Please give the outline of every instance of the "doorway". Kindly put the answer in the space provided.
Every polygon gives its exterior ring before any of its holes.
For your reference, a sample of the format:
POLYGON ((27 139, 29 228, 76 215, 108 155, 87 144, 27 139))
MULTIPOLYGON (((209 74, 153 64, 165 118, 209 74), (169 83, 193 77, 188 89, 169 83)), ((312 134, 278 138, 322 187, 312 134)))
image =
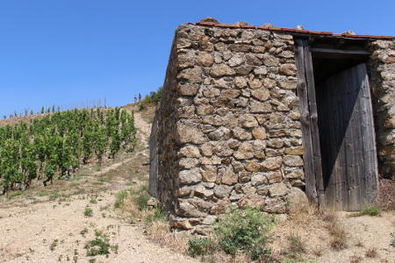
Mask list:
POLYGON ((366 63, 369 54, 366 50, 358 49, 321 48, 315 46, 306 40, 297 40, 297 51, 298 77, 300 82, 298 93, 301 103, 301 118, 303 131, 306 192, 310 198, 318 202, 322 206, 330 209, 351 211, 360 209, 373 203, 377 193, 377 162, 372 110, 368 77, 366 63))

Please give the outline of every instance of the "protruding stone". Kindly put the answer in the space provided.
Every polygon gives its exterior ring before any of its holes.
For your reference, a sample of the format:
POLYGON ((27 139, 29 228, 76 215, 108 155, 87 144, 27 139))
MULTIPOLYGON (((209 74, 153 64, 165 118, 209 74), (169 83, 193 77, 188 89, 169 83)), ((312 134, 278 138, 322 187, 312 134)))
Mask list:
POLYGON ((197 113, 200 115, 208 115, 213 113, 214 111, 214 107, 211 105, 206 105, 202 104, 204 105, 199 105, 197 108, 197 113))
POLYGON ((239 66, 240 65, 244 63, 244 59, 243 55, 239 54, 237 54, 233 56, 232 57, 229 61, 230 62, 228 62, 231 67, 239 66))
POLYGON ((246 165, 245 163, 245 168, 247 171, 254 172, 259 171, 261 167, 259 163, 257 161, 253 160, 251 161, 247 161, 246 165))
POLYGON ((231 132, 228 128, 222 127, 221 127, 208 134, 208 137, 212 140, 226 140, 230 138, 231 132))
POLYGON ((228 197, 232 190, 232 187, 227 185, 216 185, 218 186, 214 187, 214 193, 216 197, 220 198, 224 198, 228 197))
POLYGON ((296 66, 293 64, 282 64, 280 67, 279 72, 286 75, 292 76, 296 75, 296 66))
POLYGON ((266 131, 264 127, 254 127, 252 131, 252 135, 253 135, 255 139, 259 139, 262 140, 266 139, 267 135, 266 137, 266 131))
POLYGON ((212 17, 207 17, 202 19, 198 22, 201 23, 210 23, 219 24, 219 21, 216 19, 212 17))
POLYGON ((191 83, 201 83, 202 81, 202 69, 199 67, 195 67, 191 68, 188 68, 183 70, 178 74, 177 78, 181 80, 185 80, 191 83))
POLYGON ((178 214, 179 215, 187 217, 203 217, 206 215, 200 211, 194 206, 187 201, 180 201, 178 211, 177 210, 178 214))
POLYGON ((244 129, 239 127, 237 127, 232 130, 233 132, 234 137, 240 140, 250 140, 252 138, 251 133, 244 129))
POLYGON ((283 160, 285 165, 289 166, 298 167, 303 166, 303 160, 300 156, 296 155, 286 155, 283 160))
POLYGON ((270 171, 279 169, 281 166, 283 161, 281 157, 272 157, 268 158, 262 162, 262 167, 265 169, 270 171))
POLYGON ((217 177, 217 167, 213 165, 205 165, 201 171, 202 179, 203 182, 215 182, 217 177))
POLYGON ((197 60, 198 64, 205 67, 209 67, 213 65, 214 61, 214 58, 212 54, 206 52, 202 52, 198 55, 197 60))
POLYGON ((186 84, 179 84, 178 87, 178 91, 181 95, 186 96, 192 96, 196 95, 199 89, 199 86, 196 84, 188 83, 184 83, 186 84))
POLYGON ((236 77, 235 78, 234 83, 236 87, 241 89, 242 88, 248 87, 247 86, 247 80, 243 77, 238 76, 236 77))
POLYGON ((269 198, 265 200, 266 202, 263 211, 270 213, 286 213, 287 211, 287 202, 279 198, 269 198))
POLYGON ((242 126, 246 128, 252 128, 258 126, 258 123, 256 119, 253 115, 247 114, 240 116, 239 120, 242 126))
POLYGON ((187 157, 190 158, 197 158, 201 156, 200 153, 199 148, 195 146, 191 145, 188 145, 180 149, 180 152, 181 156, 187 157))
POLYGON ((287 200, 290 213, 299 211, 302 209, 303 209, 307 208, 309 204, 308 199, 306 195, 301 189, 294 187, 293 186, 290 190, 288 195, 287 196, 287 200))
POLYGON ((260 172, 258 173, 253 173, 251 179, 251 184, 255 186, 265 184, 269 183, 268 182, 268 180, 266 176, 265 177, 265 173, 260 172))
POLYGON ((261 101, 265 101, 266 100, 270 97, 270 93, 268 89, 266 88, 260 88, 258 89, 252 90, 251 93, 252 96, 261 101))
POLYGON ((210 213, 215 215, 224 214, 228 212, 229 210, 230 203, 228 199, 223 199, 225 200, 217 200, 219 201, 215 204, 213 206, 210 211, 210 213))
POLYGON ((248 208, 246 207, 258 209, 263 209, 265 204, 265 199, 261 196, 257 194, 250 194, 242 197, 237 203, 240 208, 248 208))
POLYGON ((210 74, 211 76, 216 77, 231 76, 236 74, 236 73, 232 68, 225 64, 214 64, 211 69, 210 74))
POLYGON ((202 180, 202 176, 199 168, 193 168, 195 169, 184 170, 180 171, 179 175, 179 179, 181 184, 192 184, 200 182, 202 180))
POLYGON ((270 185, 269 190, 270 196, 273 197, 277 197, 286 195, 289 190, 285 184, 283 183, 277 183, 270 185))
POLYGON ((224 184, 229 185, 233 185, 237 183, 238 179, 237 175, 234 173, 233 168, 232 166, 229 166, 225 168, 220 168, 218 172, 221 177, 221 183, 224 184))
POLYGON ((238 150, 234 153, 234 157, 239 160, 241 160, 250 159, 254 157, 254 153, 253 146, 251 143, 247 142, 243 142, 240 146, 238 150))
POLYGON ((195 167, 200 163, 200 160, 196 158, 181 158, 179 161, 179 166, 183 168, 188 169, 195 167))
POLYGON ((251 89, 257 89, 261 87, 262 86, 262 82, 258 79, 254 79, 252 80, 251 80, 248 82, 251 89))
POLYGON ((207 141, 207 139, 200 129, 197 127, 193 125, 184 123, 179 123, 177 126, 177 130, 178 136, 180 143, 188 143, 201 144, 207 141))

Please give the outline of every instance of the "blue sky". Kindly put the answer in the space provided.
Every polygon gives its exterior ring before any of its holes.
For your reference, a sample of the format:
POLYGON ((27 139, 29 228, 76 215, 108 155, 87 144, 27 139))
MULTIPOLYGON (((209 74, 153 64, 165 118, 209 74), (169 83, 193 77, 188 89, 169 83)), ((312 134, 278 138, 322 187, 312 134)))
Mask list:
POLYGON ((237 21, 245 21, 254 25, 260 25, 268 21, 276 26, 291 27, 301 24, 307 29, 341 32, 351 29, 360 34, 395 35, 394 18, 395 1, 339 0, 323 1, 316 0, 298 1, 235 1, 231 0, 223 1, 173 1, 91 0, 0 0, 0 116, 16 111, 21 112, 26 108, 38 110, 43 106, 76 104, 106 97, 108 105, 120 106, 131 102, 134 94, 140 93, 144 95, 162 85, 168 60, 171 43, 177 25, 187 22, 198 22, 202 17, 212 16, 224 23, 233 23, 237 21))

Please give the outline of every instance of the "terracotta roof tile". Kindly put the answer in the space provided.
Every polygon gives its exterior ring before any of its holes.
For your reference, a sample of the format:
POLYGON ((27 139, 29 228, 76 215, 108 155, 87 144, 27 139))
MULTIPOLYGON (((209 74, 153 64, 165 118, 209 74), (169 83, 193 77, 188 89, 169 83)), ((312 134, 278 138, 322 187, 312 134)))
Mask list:
MULTIPOLYGON (((344 33, 340 34, 324 31, 319 31, 303 30, 290 28, 272 27, 264 26, 242 25, 228 24, 224 24, 212 22, 199 22, 194 25, 197 25, 209 27, 232 28, 252 29, 256 29, 272 31, 286 32, 292 34, 316 35, 328 36, 339 37, 351 38, 366 39, 380 39, 391 40, 395 39, 395 36, 386 36, 364 35, 358 35, 348 34, 344 33)), ((192 22, 188 24, 193 24, 192 22)))

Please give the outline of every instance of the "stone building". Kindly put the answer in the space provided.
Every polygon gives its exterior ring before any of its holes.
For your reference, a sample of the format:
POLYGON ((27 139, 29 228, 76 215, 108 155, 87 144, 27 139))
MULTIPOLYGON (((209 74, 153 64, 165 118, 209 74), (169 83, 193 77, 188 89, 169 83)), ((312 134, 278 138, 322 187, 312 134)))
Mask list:
POLYGON ((229 25, 221 24, 213 19, 206 19, 196 24, 183 24, 177 28, 172 48, 161 100, 157 108, 150 139, 151 151, 150 192, 170 211, 173 225, 180 228, 202 231, 215 221, 217 215, 224 213, 232 206, 252 206, 271 213, 287 213, 297 202, 301 202, 307 198, 323 207, 345 210, 355 210, 374 202, 378 191, 379 174, 389 177, 393 175, 395 160, 395 41, 393 37, 358 35, 351 33, 339 34, 264 26, 253 26, 243 23, 229 25))

